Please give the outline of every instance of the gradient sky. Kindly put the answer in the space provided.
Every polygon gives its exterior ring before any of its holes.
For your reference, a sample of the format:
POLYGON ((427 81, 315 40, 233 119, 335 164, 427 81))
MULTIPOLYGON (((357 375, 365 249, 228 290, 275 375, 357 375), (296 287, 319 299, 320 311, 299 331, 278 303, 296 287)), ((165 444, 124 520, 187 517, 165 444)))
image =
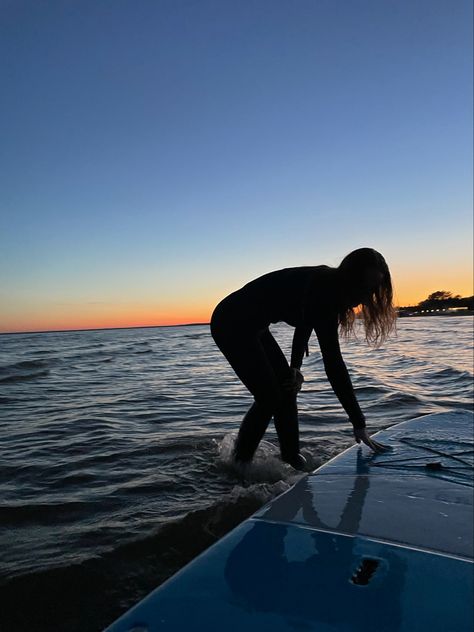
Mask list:
POLYGON ((392 269, 398 304, 416 303, 440 288, 465 296, 472 294, 472 6, 470 0, 0 0, 0 57, 2 92, 0 105, 0 331, 10 331, 207 322, 215 302, 250 279, 271 270, 296 265, 336 264, 352 249, 370 245, 383 253, 392 269))

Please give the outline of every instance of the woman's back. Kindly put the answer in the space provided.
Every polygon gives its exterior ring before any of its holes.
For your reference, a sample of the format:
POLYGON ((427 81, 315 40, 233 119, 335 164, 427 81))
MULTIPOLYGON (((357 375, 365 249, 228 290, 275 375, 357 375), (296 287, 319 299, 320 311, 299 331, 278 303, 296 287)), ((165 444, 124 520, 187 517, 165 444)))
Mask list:
POLYGON ((332 280, 332 274, 335 270, 326 266, 304 266, 282 269, 268 273, 251 281, 225 299, 223 303, 232 313, 233 318, 241 323, 252 324, 261 327, 266 327, 271 323, 283 321, 292 326, 296 326, 304 322, 308 306, 313 310, 332 280))

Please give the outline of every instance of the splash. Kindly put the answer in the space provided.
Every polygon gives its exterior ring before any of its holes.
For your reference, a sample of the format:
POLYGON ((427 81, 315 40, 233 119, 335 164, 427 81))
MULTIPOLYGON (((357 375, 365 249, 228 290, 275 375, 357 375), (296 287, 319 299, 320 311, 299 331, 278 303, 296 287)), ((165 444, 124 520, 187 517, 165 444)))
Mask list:
MULTIPOLYGON (((268 441, 261 441, 252 461, 248 463, 239 463, 234 460, 233 453, 237 433, 233 432, 225 435, 220 442, 216 442, 218 455, 217 454, 218 465, 225 471, 234 475, 245 484, 264 483, 276 483, 280 481, 285 481, 291 485, 297 482, 304 474, 298 472, 288 464, 281 460, 279 448, 268 441)), ((314 470, 319 464, 318 460, 304 450, 302 452, 308 462, 308 471, 314 470)))

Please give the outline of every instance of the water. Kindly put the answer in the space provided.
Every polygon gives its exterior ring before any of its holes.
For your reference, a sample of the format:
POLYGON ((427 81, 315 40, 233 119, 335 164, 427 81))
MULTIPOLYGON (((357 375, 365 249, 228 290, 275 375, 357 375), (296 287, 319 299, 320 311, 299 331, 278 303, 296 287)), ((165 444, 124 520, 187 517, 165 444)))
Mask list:
MULTIPOLYGON (((231 463, 230 454, 238 424, 252 400, 214 345, 206 325, 185 327, 14 335, 0 336, 0 588, 1 592, 0 627, 4 632, 26 630, 97 632, 198 553, 302 476, 278 459, 275 432, 270 428, 252 466, 239 470, 231 463)), ((466 316, 400 319, 397 335, 380 350, 370 350, 361 340, 343 344, 343 352, 371 432, 425 413, 472 406, 472 319, 466 316)), ((299 397, 302 450, 314 468, 352 443, 351 428, 326 379, 315 339, 310 342, 311 356, 304 361, 305 387, 299 397)), ((271 329, 285 351, 290 350, 292 329, 280 324, 271 329)))

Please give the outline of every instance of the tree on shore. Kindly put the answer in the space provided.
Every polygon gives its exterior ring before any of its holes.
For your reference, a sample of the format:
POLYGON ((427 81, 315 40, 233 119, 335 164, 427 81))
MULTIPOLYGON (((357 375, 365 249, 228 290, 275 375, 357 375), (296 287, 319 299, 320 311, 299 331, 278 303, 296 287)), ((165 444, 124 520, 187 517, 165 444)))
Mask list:
POLYGON ((438 309, 452 307, 467 307, 472 309, 473 301, 473 297, 469 297, 463 298, 459 295, 453 295, 452 292, 444 290, 439 290, 432 293, 424 300, 420 302, 417 306, 420 309, 438 309))
POLYGON ((443 290, 441 290, 433 293, 428 296, 426 300, 429 301, 447 300, 452 299, 457 299, 462 298, 460 297, 462 296, 458 295, 453 296, 452 292, 443 290))
POLYGON ((462 297, 459 295, 453 295, 452 292, 444 290, 439 290, 432 293, 425 299, 416 305, 401 307, 397 308, 401 314, 408 311, 414 311, 440 309, 451 307, 463 307, 474 311, 474 296, 466 297, 462 297))

